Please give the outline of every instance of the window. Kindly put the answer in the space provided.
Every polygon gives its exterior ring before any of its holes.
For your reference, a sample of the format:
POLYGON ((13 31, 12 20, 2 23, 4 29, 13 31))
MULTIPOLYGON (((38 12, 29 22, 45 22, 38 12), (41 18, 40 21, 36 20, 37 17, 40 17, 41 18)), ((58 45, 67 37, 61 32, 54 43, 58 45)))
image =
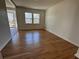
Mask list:
POLYGON ((25 12, 25 23, 28 24, 39 24, 40 22, 40 14, 35 13, 31 13, 25 12))
POLYGON ((33 17, 34 21, 32 22, 35 24, 39 24, 40 22, 40 14, 35 14, 34 12, 33 17))
POLYGON ((14 16, 13 13, 9 12, 8 13, 8 19, 11 21, 13 21, 14 17, 13 19, 14 16))
POLYGON ((25 20, 26 24, 32 24, 32 13, 25 13, 25 20))
POLYGON ((8 14, 8 18, 10 27, 14 27, 15 26, 14 17, 14 13, 10 12, 6 13, 8 14))

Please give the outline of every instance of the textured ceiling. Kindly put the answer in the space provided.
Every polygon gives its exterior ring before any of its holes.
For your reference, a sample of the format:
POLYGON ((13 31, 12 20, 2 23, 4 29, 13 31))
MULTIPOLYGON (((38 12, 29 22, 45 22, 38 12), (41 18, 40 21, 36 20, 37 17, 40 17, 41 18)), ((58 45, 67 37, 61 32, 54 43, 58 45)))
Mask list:
POLYGON ((39 9, 46 9, 59 2, 63 0, 13 0, 14 2, 17 6, 21 6, 30 8, 39 9))

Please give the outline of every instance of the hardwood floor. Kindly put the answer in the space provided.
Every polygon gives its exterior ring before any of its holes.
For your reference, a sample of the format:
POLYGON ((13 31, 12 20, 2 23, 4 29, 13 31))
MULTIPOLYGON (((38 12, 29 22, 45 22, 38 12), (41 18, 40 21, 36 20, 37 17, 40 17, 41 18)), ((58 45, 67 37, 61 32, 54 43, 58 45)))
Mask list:
POLYGON ((75 59, 74 54, 75 52, 76 54, 77 48, 77 47, 64 40, 60 38, 55 35, 43 30, 34 30, 32 31, 20 31, 14 36, 12 36, 12 39, 8 44, 3 50, 2 52, 4 59, 75 59))
POLYGON ((79 59, 79 58, 75 57, 75 59, 79 59))

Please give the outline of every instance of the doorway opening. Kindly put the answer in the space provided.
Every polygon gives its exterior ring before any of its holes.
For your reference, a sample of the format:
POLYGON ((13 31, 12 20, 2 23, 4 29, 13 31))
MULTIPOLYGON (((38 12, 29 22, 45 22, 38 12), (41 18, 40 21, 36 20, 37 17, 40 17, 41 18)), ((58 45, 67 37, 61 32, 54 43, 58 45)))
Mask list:
POLYGON ((11 35, 14 36, 17 32, 17 25, 16 14, 14 10, 7 10, 8 19, 9 23, 10 31, 11 31, 11 35))
POLYGON ((7 13, 9 25, 11 34, 11 36, 14 36, 17 32, 17 25, 16 12, 16 8, 14 4, 13 4, 11 0, 5 0, 6 3, 7 13))

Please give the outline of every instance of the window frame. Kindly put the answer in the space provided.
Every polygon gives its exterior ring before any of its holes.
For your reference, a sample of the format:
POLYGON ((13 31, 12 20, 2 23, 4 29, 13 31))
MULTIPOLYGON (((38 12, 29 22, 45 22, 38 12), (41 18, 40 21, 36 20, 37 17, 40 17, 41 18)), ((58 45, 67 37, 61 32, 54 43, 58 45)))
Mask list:
POLYGON ((33 13, 33 24, 40 24, 40 20, 41 22, 40 18, 41 19, 40 13, 33 13), (38 19, 38 18, 34 18, 34 14, 39 14, 39 19, 39 23, 34 23, 34 19, 38 19))
MULTIPOLYGON (((40 13, 25 12, 24 15, 25 16, 25 24, 29 24, 29 25, 39 25, 41 21, 40 19, 41 19, 41 16, 40 13), (25 15, 26 13, 31 13, 32 14, 32 18, 30 18, 30 19, 32 19, 32 23, 28 23, 26 21, 27 18, 26 18, 26 15, 25 15), (39 23, 34 24, 34 14, 39 14, 40 15, 39 17, 39 23)), ((37 20, 38 18, 36 18, 37 20)), ((29 18, 28 18, 29 19, 29 18)))
MULTIPOLYGON (((33 14, 30 12, 25 12, 24 17, 25 15, 25 24, 32 24, 33 23, 33 19, 32 22, 31 23, 27 23, 27 19, 31 19, 33 18, 26 18, 26 13, 30 13, 33 14)), ((33 15, 32 14, 32 16, 33 16, 33 15)))

